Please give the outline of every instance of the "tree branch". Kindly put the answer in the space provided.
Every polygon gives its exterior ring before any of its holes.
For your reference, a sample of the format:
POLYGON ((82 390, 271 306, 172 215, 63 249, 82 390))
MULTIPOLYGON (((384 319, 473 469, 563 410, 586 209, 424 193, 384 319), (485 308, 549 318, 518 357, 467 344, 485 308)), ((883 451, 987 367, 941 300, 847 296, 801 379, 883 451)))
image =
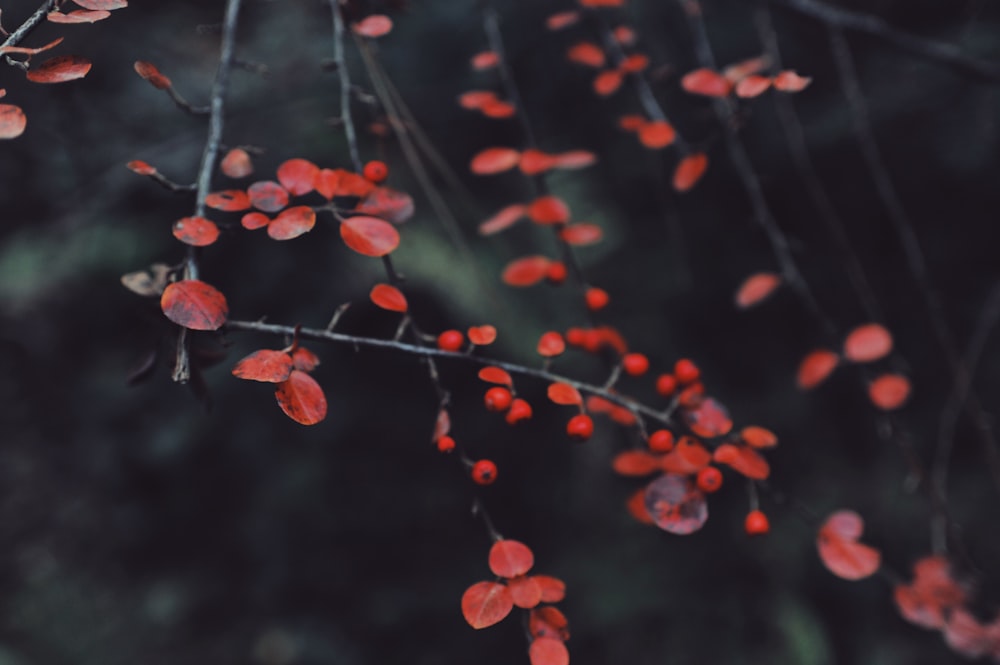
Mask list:
POLYGON ((54 10, 57 4, 57 0, 47 0, 13 32, 3 42, 0 47, 16 46, 34 30, 39 25, 46 20, 48 13, 54 10))

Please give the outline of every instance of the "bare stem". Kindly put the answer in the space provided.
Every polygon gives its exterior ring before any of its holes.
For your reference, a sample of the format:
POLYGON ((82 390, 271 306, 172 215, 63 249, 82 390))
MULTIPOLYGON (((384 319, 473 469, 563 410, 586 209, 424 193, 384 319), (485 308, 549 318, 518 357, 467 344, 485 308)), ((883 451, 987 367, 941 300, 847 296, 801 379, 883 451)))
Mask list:
POLYGON ((0 44, 0 48, 11 46, 15 46, 22 42, 36 27, 46 20, 48 13, 54 10, 59 0, 46 0, 40 7, 0 44))
POLYGON ((345 30, 344 23, 340 8, 340 0, 330 0, 333 22, 333 36, 334 58, 340 83, 340 101, 341 107, 340 116, 342 121, 352 163, 356 172, 360 173, 363 167, 361 162, 351 108, 351 90, 350 75, 346 63, 344 48, 345 30))

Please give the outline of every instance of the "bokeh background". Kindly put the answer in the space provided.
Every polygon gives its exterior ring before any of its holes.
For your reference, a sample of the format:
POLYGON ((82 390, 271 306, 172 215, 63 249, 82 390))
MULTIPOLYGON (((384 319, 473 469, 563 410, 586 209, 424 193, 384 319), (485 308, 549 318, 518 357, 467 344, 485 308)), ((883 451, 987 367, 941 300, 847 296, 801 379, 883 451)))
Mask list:
MULTIPOLYGON (((535 405, 535 419, 514 430, 483 408, 473 365, 444 363, 442 377, 454 395, 453 432, 473 457, 492 457, 501 469, 497 484, 480 490, 430 444, 437 402, 423 365, 402 354, 314 345, 331 408, 326 422, 306 429, 283 417, 266 387, 233 379, 228 370, 243 354, 281 341, 242 333, 203 338, 204 391, 170 382, 171 330, 155 303, 124 290, 121 274, 184 256, 170 225, 193 210, 192 196, 171 194, 123 166, 141 158, 180 183, 194 180, 207 122, 182 113, 132 71, 134 60, 154 61, 195 104, 206 101, 216 64, 222 1, 136 2, 95 26, 42 26, 27 44, 67 37, 56 53, 86 55, 95 65, 86 79, 57 86, 29 85, 17 69, 5 67, 0 84, 30 118, 26 135, 0 146, 0 433, 0 665, 165 663, 356 664, 527 663, 525 635, 517 617, 477 633, 462 620, 458 601, 465 587, 487 577, 488 533, 469 508, 481 498, 500 531, 534 547, 537 570, 566 580, 573 664, 961 663, 939 636, 904 623, 891 603, 891 576, 848 583, 825 572, 815 553, 815 523, 764 495, 773 533, 751 540, 741 532, 748 496, 735 476, 712 499, 705 529, 682 538, 634 522, 623 503, 638 484, 612 475, 609 460, 632 439, 607 422, 586 445, 571 444, 562 432, 568 410, 545 404, 544 386, 520 380, 517 389, 535 405), (149 379, 129 387, 127 378, 158 353, 149 379)), ((593 36, 587 23, 556 34, 543 28, 546 15, 573 8, 569 1, 496 2, 511 68, 543 150, 594 150, 598 165, 549 178, 578 218, 602 225, 606 241, 578 252, 586 276, 613 296, 600 319, 615 326, 662 371, 684 355, 700 364, 710 393, 728 406, 736 423, 765 425, 782 441, 771 455, 774 486, 818 515, 849 507, 867 518, 868 541, 882 549, 888 570, 904 577, 913 561, 929 552, 928 503, 894 440, 905 435, 924 464, 930 460, 953 379, 895 234, 866 169, 822 24, 777 6, 771 9, 786 65, 814 79, 794 100, 812 157, 880 304, 915 393, 893 426, 869 406, 856 370, 842 369, 814 393, 795 389, 795 366, 825 337, 788 290, 746 313, 732 306, 733 291, 748 274, 778 268, 731 165, 709 102, 682 93, 678 78, 697 65, 686 20, 676 3, 635 0, 605 18, 634 26, 652 63, 652 89, 685 136, 710 154, 710 172, 692 192, 679 197, 668 186, 675 153, 652 154, 615 126, 619 114, 640 111, 633 88, 601 100, 590 91, 592 72, 564 61, 567 46, 593 36)), ((413 193, 418 209, 395 256, 419 325, 430 331, 494 322, 501 337, 486 353, 531 364, 538 334, 581 324, 584 314, 569 288, 508 289, 497 279, 502 266, 517 255, 555 252, 549 236, 527 226, 484 240, 475 225, 504 205, 531 197, 529 184, 515 173, 479 179, 466 172, 470 156, 488 145, 522 145, 517 123, 484 119, 457 107, 456 95, 473 88, 499 89, 495 74, 471 71, 468 58, 487 47, 479 4, 453 0, 357 5, 357 11, 391 11, 397 27, 378 43, 378 56, 424 131, 461 181, 463 192, 434 176, 460 223, 455 234, 432 211, 397 143, 364 130, 382 117, 355 49, 347 46, 364 157, 387 160, 393 186, 413 193)), ((878 142, 960 349, 965 350, 998 280, 996 214, 998 207, 998 88, 863 35, 847 33, 878 142)), ((244 0, 237 57, 267 67, 234 72, 224 141, 258 147, 255 178, 269 179, 280 162, 298 156, 332 168, 350 165, 338 115, 329 8, 324 2, 244 0)), ((341 302, 356 302, 341 323, 344 331, 390 337, 397 321, 365 302, 382 266, 345 250, 328 220, 299 240, 280 242, 235 228, 203 253, 203 277, 227 293, 233 317, 322 327, 341 302)), ((740 130, 767 198, 816 297, 842 332, 867 320, 791 158, 771 94, 739 107, 740 130)), ((1000 603, 998 496, 970 421, 958 426, 948 495, 968 553, 961 565, 977 586, 985 619, 1000 603)), ((1000 9, 984 1, 838 2, 921 37, 954 43, 972 57, 1000 62, 1000 9)), ((702 11, 720 65, 761 54, 750 2, 709 0, 702 11)), ((991 418, 1000 399, 1000 355, 993 335, 974 370, 974 390, 991 418)), ((570 354, 554 368, 580 378, 603 379, 601 363, 570 354)), ((37 7, 37 1, 0 1, 8 31, 37 7)), ((653 401, 650 380, 629 379, 621 387, 653 401)))

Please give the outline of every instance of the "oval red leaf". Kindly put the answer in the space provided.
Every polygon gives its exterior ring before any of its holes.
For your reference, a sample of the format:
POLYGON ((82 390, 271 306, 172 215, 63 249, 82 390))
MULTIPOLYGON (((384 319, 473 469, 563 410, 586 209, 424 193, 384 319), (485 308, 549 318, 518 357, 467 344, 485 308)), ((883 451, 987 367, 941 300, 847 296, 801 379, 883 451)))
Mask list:
POLYGON ((806 390, 813 388, 821 383, 830 375, 840 362, 839 356, 835 352, 825 349, 819 349, 811 352, 802 360, 797 371, 797 383, 800 388, 806 390))
POLYGON ((547 391, 547 395, 552 402, 562 405, 579 405, 583 403, 582 395, 575 387, 565 383, 557 382, 549 385, 547 391))
POLYGON ((108 18, 111 13, 107 11, 75 10, 65 14, 57 11, 50 12, 47 16, 47 20, 54 23, 63 24, 69 24, 92 23, 108 18))
POLYGON ((506 285, 517 287, 524 287, 533 285, 543 280, 552 261, 544 256, 535 255, 520 258, 508 263, 503 272, 501 278, 506 285))
POLYGON ((658 120, 642 124, 638 131, 638 137, 643 146, 652 149, 661 149, 670 145, 676 140, 676 132, 672 126, 666 121, 658 120))
POLYGON ((471 58, 470 63, 473 68, 477 70, 485 70, 496 66, 500 60, 499 54, 494 51, 490 50, 477 53, 471 58))
POLYGON ((387 187, 376 187, 358 203, 354 210, 355 213, 382 218, 395 224, 400 224, 412 217, 415 211, 414 201, 409 194, 387 187))
POLYGON ((688 73, 682 78, 681 83, 682 88, 689 93, 712 97, 724 97, 728 95, 732 87, 732 83, 719 73, 707 68, 701 68, 688 73))
POLYGON ((242 216, 241 221, 241 225, 248 230, 254 230, 265 227, 271 222, 271 219, 263 213, 255 211, 242 216))
POLYGON ((293 369, 293 362, 291 356, 283 351, 263 349, 255 352, 240 360, 233 368, 232 374, 238 378, 262 382, 279 383, 288 379, 293 369))
POLYGON ((553 603, 561 602, 565 597, 565 583, 561 580, 552 576, 542 575, 537 575, 533 577, 541 589, 542 594, 540 602, 553 603))
POLYGON ((678 164, 673 175, 672 183, 675 190, 679 192, 686 192, 693 188, 702 177, 707 169, 708 163, 707 155, 703 153, 693 153, 682 159, 678 164))
POLYGON ((568 222, 570 218, 570 210, 565 202, 559 197, 552 195, 546 195, 537 198, 530 203, 526 211, 526 213, 533 222, 540 224, 559 224, 568 222))
POLYGON ((529 648, 529 658, 531 665, 569 665, 569 653, 564 643, 558 639, 547 637, 542 637, 533 640, 529 648))
POLYGON ((282 241, 298 237, 310 231, 315 226, 316 218, 315 210, 308 206, 295 206, 284 210, 270 222, 267 228, 268 236, 275 240, 282 241))
POLYGON ((855 327, 848 335, 844 343, 844 356, 852 362, 863 363, 874 361, 883 358, 891 352, 893 345, 891 334, 881 325, 873 323, 855 327))
POLYGON ((174 237, 184 243, 194 246, 207 246, 212 244, 219 238, 219 230, 215 223, 205 218, 194 216, 181 219, 174 223, 172 230, 174 237))
POLYGON ((261 181, 253 184, 247 189, 247 194, 252 205, 259 210, 266 212, 276 212, 281 210, 288 204, 289 198, 288 192, 277 182, 269 181, 261 181))
POLYGON ((768 478, 770 471, 768 462, 758 453, 753 449, 747 446, 736 446, 728 443, 720 445, 713 453, 713 460, 719 463, 725 464, 746 477, 755 480, 763 480, 768 478))
POLYGON ((495 624, 503 620, 513 610, 513 601, 509 589, 503 584, 488 581, 484 581, 472 585, 463 594, 461 601, 462 613, 469 625, 476 629, 481 629, 495 624))
POLYGON ((617 70, 607 70, 600 73, 594 80, 592 85, 595 92, 602 96, 608 96, 614 93, 621 87, 623 80, 623 76, 621 72, 617 70))
POLYGON ((306 159, 294 158, 284 162, 278 167, 277 176, 279 182, 291 195, 301 195, 309 193, 315 189, 315 182, 320 170, 316 165, 306 159))
POLYGON ((180 326, 195 330, 216 330, 224 324, 228 315, 228 305, 223 294, 212 286, 199 280, 184 280, 168 284, 161 296, 161 308, 167 318, 180 326))
POLYGON ((404 294, 397 288, 388 284, 377 284, 372 289, 370 293, 370 298, 374 304, 381 308, 391 311, 398 312, 407 312, 408 304, 404 294))
POLYGON ((488 558, 489 567, 494 574, 500 577, 511 578, 523 575, 533 566, 534 558, 532 550, 524 544, 516 540, 504 539, 495 542, 490 550, 488 558))
POLYGON ((340 227, 340 233, 343 240, 348 247, 357 252, 366 256, 377 257, 385 256, 393 251, 398 247, 400 240, 399 233, 392 225, 385 221, 374 217, 358 216, 343 220, 340 227))
POLYGON ((91 70, 91 62, 84 57, 68 55, 50 58, 37 67, 27 71, 26 76, 30 81, 38 83, 59 83, 82 78, 91 70))
POLYGON ((114 10, 124 8, 128 6, 127 0, 73 0, 74 3, 86 9, 93 10, 114 10))
POLYGON ((392 30, 393 24, 391 20, 388 16, 377 14, 365 17, 362 21, 352 24, 351 28, 355 34, 370 38, 377 38, 386 35, 392 30))
POLYGON ((743 282, 737 291, 734 299, 736 306, 740 309, 746 309, 762 302, 773 293, 776 288, 781 284, 781 277, 775 273, 761 272, 752 275, 743 282))
POLYGON ((252 174, 253 170, 253 165, 250 155, 244 150, 240 148, 235 148, 228 151, 224 158, 221 160, 220 167, 221 171, 227 176, 231 178, 241 178, 252 174))
POLYGON ((293 365, 295 369, 301 370, 307 372, 314 370, 321 363, 317 355, 305 347, 301 346, 292 353, 293 365))
POLYGON ((513 385, 512 378, 508 372, 498 367, 489 366, 483 368, 479 371, 478 376, 481 380, 491 383, 504 385, 509 387, 513 385))
POLYGON ((564 641, 569 639, 568 621, 563 613, 556 607, 547 606, 533 609, 529 614, 528 626, 529 632, 534 638, 550 638, 564 641))
POLYGON ((241 190, 227 190, 223 191, 210 193, 206 196, 205 205, 211 208, 227 212, 231 212, 247 210, 251 207, 251 201, 247 193, 241 190))
POLYGON ((618 453, 613 460, 612 466, 615 472, 624 476, 642 477, 650 475, 660 470, 660 459, 647 451, 639 450, 629 450, 618 453))
POLYGON ((0 139, 12 139, 21 135, 24 131, 26 127, 26 116, 21 108, 15 105, 5 104, 0 104, 0 139))
POLYGON ((735 87, 735 94, 741 98, 753 98, 762 94, 770 88, 772 84, 772 80, 765 76, 754 74, 739 80, 735 87))
POLYGON ((275 392, 275 396, 280 407, 287 416, 299 423, 305 425, 313 425, 318 423, 326 417, 327 411, 327 402, 324 392, 317 382, 308 374, 301 370, 295 369, 290 374, 288 379, 278 384, 275 392))
POLYGON ((155 174, 158 170, 156 168, 145 162, 140 160, 133 160, 126 164, 127 168, 137 174, 146 176, 155 174))
POLYGON ((497 335, 497 331, 495 327, 487 324, 486 325, 470 327, 466 333, 471 343, 482 346, 492 344, 496 339, 497 335))
POLYGON ((604 52, 600 47, 593 43, 589 42, 580 42, 570 47, 567 51, 566 58, 571 62, 598 69, 604 66, 606 62, 606 57, 604 52))
POLYGON ((869 386, 868 392, 871 402, 878 408, 884 410, 893 410, 902 406, 907 400, 911 391, 911 385, 907 377, 897 374, 884 374, 876 378, 869 386))
POLYGON ((601 241, 603 234, 602 228, 595 224, 586 222, 581 222, 566 226, 560 230, 560 237, 566 242, 571 245, 578 246, 585 246, 595 244, 601 241))
POLYGON ((733 428, 733 423, 725 407, 712 398, 707 398, 699 402, 697 407, 690 409, 685 409, 683 413, 684 419, 689 428, 697 435, 704 438, 712 438, 727 434, 733 428))
POLYGON ((474 156, 470 163, 470 170, 476 175, 489 175, 503 172, 518 166, 522 154, 517 150, 509 148, 494 147, 485 149, 474 156))
POLYGON ((596 155, 592 152, 584 150, 573 150, 552 156, 555 168, 567 170, 572 170, 584 168, 593 165, 597 160, 596 155))
POLYGON ((521 576, 513 578, 508 581, 508 587, 511 593, 514 605, 523 609, 531 609, 537 606, 541 602, 542 594, 542 590, 535 577, 529 577, 521 576))
POLYGON ((172 86, 170 79, 162 74, 154 64, 143 61, 136 61, 133 66, 135 71, 142 78, 147 81, 157 89, 166 89, 172 86))
POLYGON ((784 92, 798 92, 806 88, 812 81, 811 77, 805 77, 798 75, 794 70, 784 70, 774 77, 773 84, 775 89, 784 92))
POLYGON ((664 530, 679 535, 686 535, 701 529, 708 517, 708 510, 704 495, 689 477, 667 473, 655 480, 647 486, 644 496, 645 506, 655 525, 664 530))

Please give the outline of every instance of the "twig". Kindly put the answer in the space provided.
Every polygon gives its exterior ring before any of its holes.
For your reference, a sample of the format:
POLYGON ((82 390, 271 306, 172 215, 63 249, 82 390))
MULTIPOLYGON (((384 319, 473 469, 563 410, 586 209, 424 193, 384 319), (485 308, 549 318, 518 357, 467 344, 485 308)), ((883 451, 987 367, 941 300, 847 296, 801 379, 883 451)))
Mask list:
POLYGON ((46 20, 48 13, 55 10, 58 0, 46 0, 40 7, 0 44, 0 48, 5 47, 18 45, 25 38, 39 25, 46 20))
POLYGON ((344 51, 345 28, 340 8, 340 0, 330 0, 333 22, 333 33, 334 61, 336 65, 336 73, 340 81, 340 103, 341 107, 340 116, 343 122, 344 130, 354 170, 360 174, 363 168, 359 153, 356 133, 353 121, 351 107, 351 84, 344 51))

